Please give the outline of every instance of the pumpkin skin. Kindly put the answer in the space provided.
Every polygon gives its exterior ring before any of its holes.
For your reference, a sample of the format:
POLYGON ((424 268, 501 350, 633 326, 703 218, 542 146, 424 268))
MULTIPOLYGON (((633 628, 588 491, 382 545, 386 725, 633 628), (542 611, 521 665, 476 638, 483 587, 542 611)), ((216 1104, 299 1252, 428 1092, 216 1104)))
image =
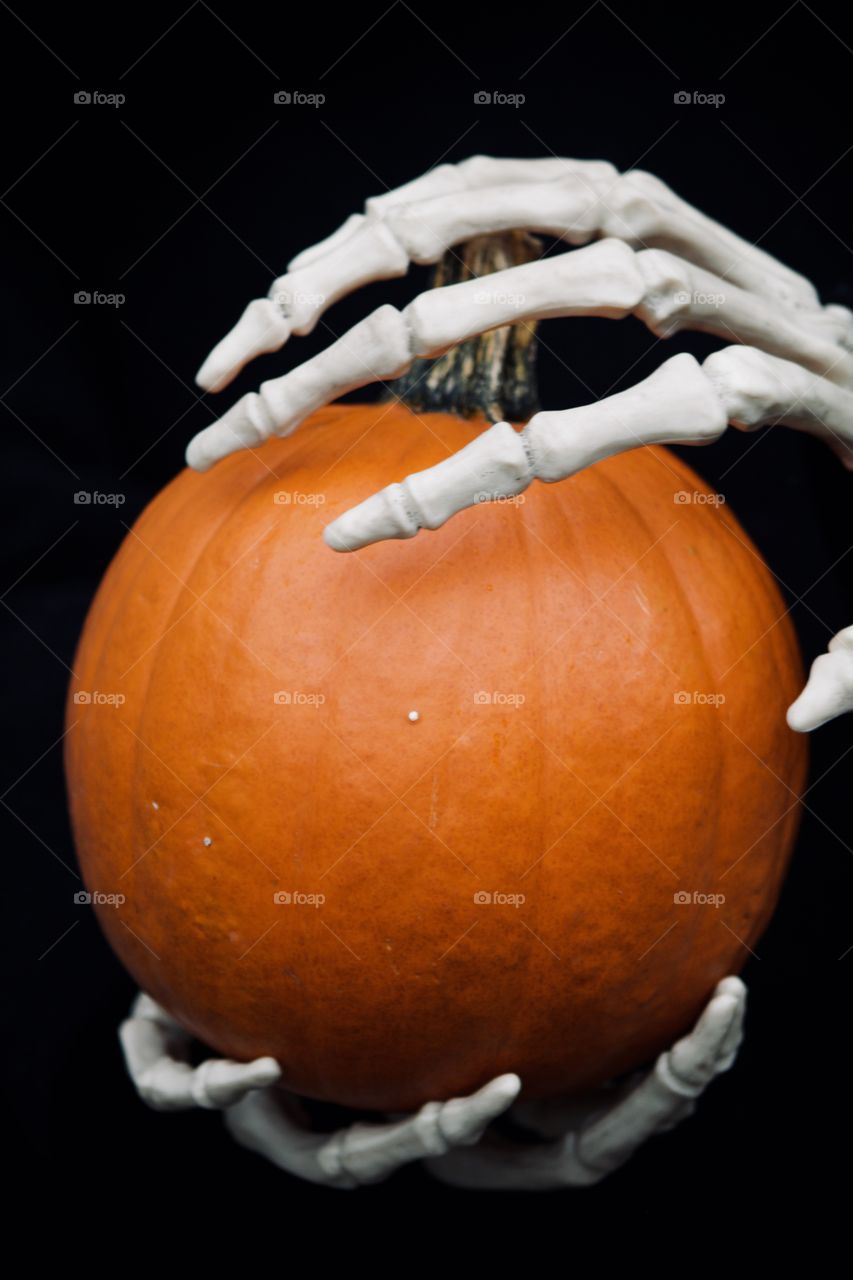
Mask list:
POLYGON ((438 531, 340 556, 323 544, 323 525, 386 483, 433 464, 471 439, 485 424, 384 406, 334 406, 315 415, 295 436, 230 456, 204 476, 185 470, 147 507, 106 573, 83 631, 69 697, 66 766, 74 832, 85 883, 93 894, 124 894, 122 906, 95 905, 107 938, 138 984, 213 1050, 241 1061, 272 1053, 283 1066, 283 1085, 300 1094, 364 1109, 402 1110, 471 1091, 502 1071, 518 1071, 528 1097, 586 1088, 646 1062, 691 1026, 720 977, 740 970, 769 920, 791 852, 807 759, 805 739, 786 728, 785 709, 802 687, 802 667, 783 601, 757 552, 725 506, 673 501, 676 492, 711 493, 690 469, 667 450, 647 447, 606 461, 557 485, 535 484, 520 502, 470 508, 438 531), (77 691, 123 694, 124 703, 75 702, 77 691), (723 905, 675 901, 675 894, 725 894, 723 905))

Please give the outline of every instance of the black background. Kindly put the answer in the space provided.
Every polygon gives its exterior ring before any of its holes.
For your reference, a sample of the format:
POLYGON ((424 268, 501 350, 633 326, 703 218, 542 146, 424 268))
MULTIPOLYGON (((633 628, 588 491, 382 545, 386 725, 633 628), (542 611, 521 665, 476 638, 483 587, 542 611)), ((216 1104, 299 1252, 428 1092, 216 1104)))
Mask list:
MULTIPOLYGON (((496 1198, 438 1188, 417 1168, 354 1198, 303 1186, 235 1148, 210 1114, 154 1115, 137 1101, 121 1064, 114 1032, 134 992, 89 913, 71 901, 78 884, 65 809, 59 742, 68 665, 94 588, 123 536, 123 527, 181 466, 185 444, 221 407, 195 389, 192 376, 206 352, 297 251, 329 233, 368 196, 399 185, 439 162, 475 154, 580 156, 651 169, 692 202, 813 279, 824 301, 852 305, 849 86, 853 73, 852 25, 835 6, 734 7, 566 5, 501 11, 399 4, 301 13, 217 3, 101 14, 82 5, 50 18, 34 9, 0 10, 7 60, 1 215, 4 239, 2 375, 4 532, 4 841, 9 985, 7 1118, 72 1203, 78 1191, 124 1205, 130 1225, 141 1208, 182 1211, 189 1198, 265 1230, 280 1230, 306 1202, 337 1215, 356 1202, 361 1221, 381 1226, 391 1205, 417 1222, 424 1201, 448 1223, 461 1211, 499 1224, 496 1198), (125 493, 123 509, 73 505, 78 489, 125 493), (323 107, 273 105, 280 89, 326 94, 323 107), (474 105, 481 89, 525 94, 523 107, 474 105), (77 290, 125 294, 121 307, 74 305, 77 290), (126 94, 124 106, 74 105, 77 90, 126 94), (674 104, 678 90, 725 94, 723 106, 674 104)), ((652 1213, 650 1231, 690 1221, 700 1249, 745 1205, 802 1206, 815 1193, 826 1210, 836 1180, 831 1157, 850 1143, 847 1032, 852 936, 849 717, 814 734, 810 790, 795 859, 776 917, 745 972, 751 995, 747 1039, 734 1072, 713 1086, 690 1123, 645 1148, 623 1171, 592 1191, 513 1199, 507 1232, 528 1218, 570 1225, 573 1241, 635 1206, 652 1213)), ((853 618, 850 477, 816 441, 780 429, 756 438, 733 433, 688 460, 723 493, 767 558, 791 607, 807 663, 853 618)), ((542 404, 567 408, 640 380, 677 348, 659 344, 638 322, 562 321, 548 327, 540 359, 542 404)), ((406 280, 373 286, 330 310, 313 335, 251 365, 223 402, 314 353, 382 300, 403 304, 428 278, 416 268, 406 280)), ((675 342, 701 356, 716 344, 692 335, 675 342)))

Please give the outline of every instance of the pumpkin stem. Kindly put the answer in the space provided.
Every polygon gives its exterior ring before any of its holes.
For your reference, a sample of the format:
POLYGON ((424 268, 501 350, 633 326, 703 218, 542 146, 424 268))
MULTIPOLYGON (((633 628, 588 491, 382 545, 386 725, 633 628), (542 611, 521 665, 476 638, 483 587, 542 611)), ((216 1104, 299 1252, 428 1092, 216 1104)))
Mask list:
MULTIPOLYGON (((436 359, 418 358, 404 376, 390 383, 388 399, 398 399, 417 412, 446 412, 468 418, 481 415, 491 422, 506 421, 523 422, 539 410, 535 370, 536 355, 535 322, 527 321, 495 329, 466 341, 436 359)), ((434 268, 432 286, 439 288, 512 267, 541 257, 541 243, 527 232, 513 231, 478 236, 446 252, 434 268)))

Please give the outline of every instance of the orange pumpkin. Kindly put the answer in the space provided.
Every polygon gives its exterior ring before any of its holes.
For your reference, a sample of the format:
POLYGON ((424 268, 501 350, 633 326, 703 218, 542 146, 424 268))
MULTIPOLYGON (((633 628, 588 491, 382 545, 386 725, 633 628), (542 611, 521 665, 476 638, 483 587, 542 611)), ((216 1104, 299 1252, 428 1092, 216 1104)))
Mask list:
POLYGON ((109 569, 84 628, 69 705, 67 768, 74 829, 85 881, 92 894, 124 894, 124 904, 96 906, 108 939, 139 985, 217 1053, 243 1059, 274 1054, 292 1091, 361 1108, 405 1109, 472 1090, 500 1072, 518 1071, 531 1097, 582 1088, 644 1063, 690 1026, 720 978, 741 968, 770 917, 791 849, 806 761, 805 740, 787 730, 784 710, 802 686, 800 659, 783 603, 760 556, 726 507, 673 495, 710 493, 686 465, 662 448, 646 448, 606 461, 557 486, 535 485, 522 501, 469 509, 436 533, 339 556, 323 544, 322 526, 379 487, 435 463, 470 440, 485 424, 389 406, 328 407, 290 438, 230 457, 205 476, 183 471, 145 511, 109 569))

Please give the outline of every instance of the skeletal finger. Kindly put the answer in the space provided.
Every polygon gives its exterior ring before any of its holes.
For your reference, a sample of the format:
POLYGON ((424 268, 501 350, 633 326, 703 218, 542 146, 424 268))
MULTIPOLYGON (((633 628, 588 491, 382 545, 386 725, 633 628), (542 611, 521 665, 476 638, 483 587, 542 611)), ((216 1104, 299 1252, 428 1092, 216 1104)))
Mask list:
POLYGON ((457 164, 443 164, 397 188, 367 199, 364 213, 353 214, 332 235, 296 255, 288 264, 289 271, 301 268, 351 238, 366 216, 386 217, 390 210, 411 205, 426 207, 427 202, 447 196, 460 197, 470 190, 537 184, 572 176, 590 184, 599 179, 615 179, 618 175, 614 165, 604 161, 588 161, 555 157, 514 160, 475 155, 457 164))
MULTIPOLYGON (((153 1105, 158 1105, 159 1100, 184 1096, 186 1078, 191 1072, 189 1065, 191 1037, 165 1010, 144 993, 140 993, 135 1000, 129 1017, 119 1027, 119 1038, 128 1071, 137 1090, 153 1105)), ((181 1105, 192 1105, 191 1101, 181 1105)))
POLYGON ((265 1088, 280 1077, 280 1068, 273 1058, 262 1058, 247 1064, 211 1059, 194 1068, 189 1063, 191 1037, 170 1015, 146 995, 141 994, 135 1002, 130 1016, 119 1028, 120 1041, 130 1076, 141 1097, 153 1108, 161 1110, 177 1110, 198 1106, 214 1109, 231 1106, 252 1090, 265 1088))
POLYGON ((728 419, 737 428, 748 431, 773 423, 780 423, 816 436, 830 447, 848 469, 853 468, 853 391, 830 380, 828 376, 818 376, 793 361, 780 359, 754 348, 732 346, 711 354, 703 363, 703 369, 725 406, 728 419))
POLYGON ((714 1077, 731 1066, 741 1040, 746 992, 739 978, 729 978, 720 983, 692 1033, 659 1057, 654 1067, 636 1087, 602 1116, 589 1123, 578 1134, 576 1154, 581 1165, 602 1175, 623 1164, 640 1144, 656 1133, 671 1127, 691 1111, 690 1103, 701 1094, 714 1077))
MULTIPOLYGON (((366 213, 354 215, 325 240, 293 258, 286 274, 273 283, 267 298, 251 302, 238 323, 207 357, 196 378, 208 390, 221 390, 253 356, 280 348, 292 333, 308 334, 322 313, 338 298, 367 282, 405 274, 409 261, 432 264, 449 248, 474 235, 510 229, 537 230, 581 244, 596 236, 617 237, 632 245, 669 250, 757 296, 797 309, 820 311, 814 288, 806 279, 693 208, 656 177, 638 170, 622 175, 605 162, 549 158, 542 160, 503 160, 479 156, 457 165, 442 165, 410 183, 366 201, 366 213)), ((853 319, 844 308, 836 308, 832 322, 853 348, 853 319)))
POLYGON ((228 1113, 226 1122, 235 1139, 289 1172, 318 1183, 345 1188, 381 1181, 406 1163, 448 1151, 452 1146, 476 1143, 489 1123, 511 1106, 521 1088, 518 1076, 506 1075, 497 1078, 469 1097, 425 1105, 415 1116, 383 1124, 357 1124, 331 1135, 312 1133, 305 1120, 285 1099, 267 1094, 251 1095, 228 1113))
POLYGON ((189 465, 201 471, 240 447, 258 444, 273 434, 285 435, 296 428, 311 412, 348 391, 375 381, 397 377, 409 368, 415 357, 437 355, 467 337, 523 317, 531 319, 547 315, 624 315, 640 301, 644 283, 634 263, 633 251, 614 239, 548 261, 529 264, 419 295, 401 312, 388 305, 378 309, 323 352, 286 375, 262 384, 258 393, 250 393, 191 441, 186 455, 189 465))
POLYGON ((639 239, 643 244, 668 250, 728 281, 760 296, 792 306, 810 309, 820 306, 816 290, 810 281, 771 255, 706 215, 681 198, 662 180, 645 171, 631 170, 606 198, 612 213, 601 230, 607 234, 639 239))
MULTIPOLYGON (((477 235, 514 229, 537 232, 580 245, 597 236, 618 238, 637 248, 666 250, 734 286, 777 304, 822 313, 815 290, 808 280, 679 199, 662 181, 638 170, 621 175, 606 166, 571 167, 561 161, 563 167, 535 182, 509 181, 506 175, 499 185, 435 194, 412 203, 392 204, 383 216, 413 262, 432 263, 452 246, 477 235)), ((826 328, 849 337, 853 332, 850 313, 839 307, 826 328)))
POLYGON ((747 430, 771 420, 823 435, 849 462, 853 461, 853 393, 799 367, 750 348, 731 347, 710 356, 701 366, 686 352, 671 358, 642 383, 594 404, 564 411, 546 411, 533 416, 520 434, 507 423, 498 423, 451 457, 378 492, 333 521, 323 533, 327 544, 337 551, 351 551, 383 539, 412 537, 421 529, 436 529, 467 506, 520 494, 536 479, 549 483, 561 480, 605 458, 645 444, 707 443, 719 438, 729 421, 747 430))
POLYGON ((156 1110, 179 1110, 194 1107, 216 1110, 231 1107, 252 1091, 267 1088, 279 1079, 281 1070, 274 1058, 261 1058, 249 1063, 210 1059, 193 1069, 186 1063, 164 1055, 153 1062, 133 1079, 140 1096, 156 1110))
POLYGON ((336 1177, 346 1177, 359 1184, 381 1180, 400 1167, 415 1160, 444 1153, 452 1147, 469 1145, 477 1142, 489 1124, 507 1109, 516 1098, 520 1089, 520 1078, 511 1074, 498 1077, 472 1095, 442 1103, 428 1103, 413 1117, 383 1125, 358 1124, 340 1132, 324 1144, 318 1155, 321 1166, 336 1177))
POLYGON ((437 262, 447 244, 431 232, 429 217, 420 216, 417 205, 408 207, 416 212, 398 223, 393 220, 395 209, 390 209, 386 219, 365 216, 325 252, 311 257, 308 262, 273 283, 268 298, 252 301, 237 324, 212 351, 197 374, 197 382, 207 390, 219 390, 226 386, 245 364, 256 355, 278 349, 292 333, 307 334, 321 315, 336 299, 368 282, 405 275, 410 261, 437 262))
POLYGON ((674 1045, 666 1056, 667 1069, 682 1090, 692 1090, 698 1095, 718 1073, 730 1069, 743 1037, 743 1026, 746 1004, 746 988, 739 978, 731 975, 720 982, 692 1032, 674 1045))
POLYGON ((787 720, 790 727, 799 732, 808 732, 853 709, 853 626, 840 631, 830 642, 827 653, 818 657, 814 662, 805 688, 788 710, 787 720))
MULTIPOLYGON (((581 162, 548 158, 544 160, 504 161, 475 156, 459 165, 441 165, 407 184, 366 201, 365 213, 351 215, 333 235, 297 255, 289 262, 287 274, 273 282, 267 297, 250 302, 239 321, 210 353, 195 377, 199 385, 213 392, 223 389, 252 357, 279 349, 293 333, 303 335, 311 331, 319 317, 336 299, 366 283, 405 274, 410 260, 405 236, 400 240, 382 221, 395 207, 497 183, 515 182, 519 184, 552 174, 580 173, 589 169, 591 177, 616 171, 604 162, 581 162)), ((416 260, 435 261, 444 249, 439 248, 434 256, 416 260)), ((417 251, 416 237, 411 246, 417 251)))
POLYGON ((617 319, 633 311, 663 337, 681 327, 701 328, 745 342, 756 342, 769 351, 793 359, 839 383, 853 384, 853 356, 810 325, 810 312, 794 312, 726 284, 670 254, 652 249, 635 253, 620 240, 609 239, 579 250, 420 294, 402 312, 385 305, 328 348, 283 377, 266 382, 233 405, 221 419, 193 438, 187 451, 188 464, 202 471, 237 448, 259 444, 272 434, 288 435, 314 410, 350 390, 370 382, 400 376, 418 356, 434 357, 472 336, 509 323, 558 316, 597 315, 617 319))
POLYGON ((761 349, 767 353, 796 362, 844 386, 853 386, 853 356, 840 343, 843 333, 836 320, 818 309, 793 308, 738 287, 671 253, 659 250, 637 252, 636 262, 644 278, 645 290, 636 314, 659 336, 666 338, 682 330, 700 330, 761 349))
POLYGON ((365 217, 352 229, 351 233, 306 265, 274 281, 268 298, 252 301, 236 325, 210 353, 196 376, 196 382, 207 390, 218 391, 225 387, 246 363, 257 355, 279 349, 292 333, 304 335, 311 331, 322 313, 340 297, 368 282, 403 275, 408 270, 409 260, 403 248, 382 220, 365 217))

